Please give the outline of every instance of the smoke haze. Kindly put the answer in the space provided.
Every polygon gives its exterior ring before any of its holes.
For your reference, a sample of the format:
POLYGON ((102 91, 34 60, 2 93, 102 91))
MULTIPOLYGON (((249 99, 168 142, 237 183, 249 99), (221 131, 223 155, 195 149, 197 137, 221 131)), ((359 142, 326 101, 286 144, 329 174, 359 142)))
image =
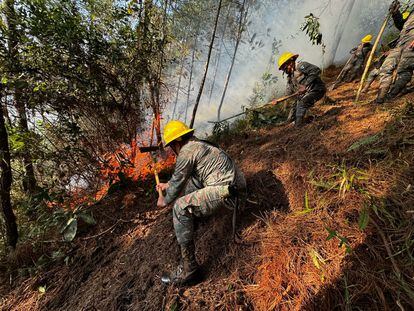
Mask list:
MULTIPOLYGON (((268 97, 283 94, 286 82, 272 60, 272 44, 274 40, 279 41, 276 57, 287 50, 300 55, 299 60, 305 60, 319 66, 327 67, 333 63, 344 63, 349 56, 349 51, 360 43, 361 38, 370 33, 375 37, 388 12, 388 7, 391 1, 379 0, 314 0, 292 1, 282 0, 267 4, 260 4, 250 8, 248 19, 250 23, 247 30, 243 35, 243 41, 240 45, 226 97, 221 114, 222 119, 242 111, 242 106, 249 106, 249 98, 252 94, 255 84, 260 81, 263 74, 269 72, 278 78, 278 82, 272 86, 272 90, 265 100, 272 99, 268 97), (322 46, 313 46, 306 35, 300 30, 300 26, 304 21, 304 17, 310 13, 320 18, 321 30, 326 48, 326 54, 322 57, 322 46), (334 58, 335 42, 340 42, 334 58), (347 17, 350 10, 349 19, 347 17)), ((200 136, 211 131, 211 126, 206 121, 217 119, 217 110, 234 47, 234 42, 225 41, 211 101, 209 105, 209 95, 212 84, 212 78, 214 74, 214 58, 218 55, 213 53, 207 80, 201 100, 195 124, 200 136)), ((190 103, 194 105, 203 71, 207 53, 203 52, 195 64, 195 68, 190 103)), ((183 120, 187 95, 182 91, 179 97, 176 118, 183 120)), ((172 116, 172 105, 166 110, 166 115, 172 116)), ((215 46, 217 51, 221 34, 219 32, 215 46)), ((189 107, 187 122, 191 117, 192 107, 189 107)), ((188 77, 182 81, 183 85, 188 84, 188 77)))

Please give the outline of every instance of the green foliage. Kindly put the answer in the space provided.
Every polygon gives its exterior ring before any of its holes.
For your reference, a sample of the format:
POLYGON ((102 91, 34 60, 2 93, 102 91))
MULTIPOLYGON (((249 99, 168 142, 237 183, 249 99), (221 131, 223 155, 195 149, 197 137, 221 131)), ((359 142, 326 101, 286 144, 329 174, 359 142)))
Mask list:
POLYGON ((362 209, 359 215, 358 224, 360 230, 365 230, 369 222, 369 210, 366 205, 364 208, 365 209, 362 209))
POLYGON ((78 226, 76 218, 70 218, 67 222, 65 227, 63 228, 61 232, 65 241, 67 242, 71 242, 75 237, 77 232, 77 226, 78 226))
POLYGON ((314 210, 314 209, 310 207, 309 197, 308 192, 305 192, 304 201, 304 208, 303 210, 296 213, 298 215, 303 215, 308 214, 314 210))
POLYGON ((330 240, 334 238, 337 238, 339 241, 338 247, 345 247, 346 253, 349 254, 352 252, 352 249, 347 238, 342 236, 337 233, 338 232, 327 227, 324 228, 329 232, 327 239, 325 240, 330 240))
POLYGON ((359 150, 362 147, 375 143, 380 139, 381 135, 379 134, 375 134, 361 139, 352 144, 347 150, 348 152, 353 151, 359 150))
POLYGON ((323 36, 321 32, 320 31, 320 25, 319 18, 315 17, 311 12, 309 15, 305 16, 305 22, 301 25, 300 29, 307 34, 310 40, 313 45, 319 45, 324 44, 322 40, 323 36))
POLYGON ((319 178, 317 179, 313 177, 313 172, 311 172, 309 176, 310 180, 310 183, 320 190, 329 191, 333 190, 338 192, 340 197, 344 197, 350 190, 364 191, 364 184, 368 179, 366 172, 357 168, 353 167, 349 167, 343 162, 340 166, 334 165, 330 165, 333 171, 333 173, 327 178, 319 178))

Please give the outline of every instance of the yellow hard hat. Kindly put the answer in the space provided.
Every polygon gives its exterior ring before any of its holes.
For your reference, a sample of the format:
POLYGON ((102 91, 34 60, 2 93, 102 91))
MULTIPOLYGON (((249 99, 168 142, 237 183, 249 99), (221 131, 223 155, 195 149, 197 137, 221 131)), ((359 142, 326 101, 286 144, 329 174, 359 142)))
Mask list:
POLYGON ((406 11, 402 14, 403 20, 409 19, 407 18, 409 17, 411 12, 407 11, 406 11))
POLYGON ((298 54, 294 54, 290 52, 286 52, 282 54, 279 59, 278 62, 279 69, 288 61, 292 59, 295 60, 297 59, 299 55, 298 54))
POLYGON ((189 133, 194 132, 194 129, 190 129, 186 124, 180 121, 176 120, 171 120, 165 125, 164 130, 163 137, 165 142, 165 146, 167 146, 172 142, 189 133))
POLYGON ((368 35, 363 38, 362 38, 361 42, 364 43, 370 43, 372 40, 373 36, 370 34, 368 34, 368 35))

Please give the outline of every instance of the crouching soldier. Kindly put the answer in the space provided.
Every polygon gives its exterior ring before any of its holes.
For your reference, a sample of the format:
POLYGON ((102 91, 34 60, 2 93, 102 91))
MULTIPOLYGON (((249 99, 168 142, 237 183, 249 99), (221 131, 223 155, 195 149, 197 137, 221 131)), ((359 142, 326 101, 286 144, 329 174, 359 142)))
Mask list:
POLYGON ((411 81, 413 75, 414 65, 414 34, 413 32, 412 42, 404 47, 401 53, 401 57, 398 65, 396 71, 394 80, 388 96, 390 98, 394 98, 405 91, 407 86, 411 81))
POLYGON ((297 93, 298 97, 295 106, 290 112, 287 122, 291 122, 294 121, 296 126, 300 126, 303 125, 304 120, 307 110, 313 106, 317 101, 323 98, 326 93, 326 87, 320 76, 321 72, 320 68, 316 66, 304 61, 296 63, 296 61, 299 55, 288 52, 283 54, 282 54, 278 61, 279 70, 281 70, 287 74, 287 88, 286 95, 291 95, 297 93))
POLYGON ((369 74, 362 92, 365 93, 368 91, 372 84, 377 78, 379 76, 384 72, 387 65, 384 65, 385 60, 386 60, 389 53, 388 51, 384 53, 375 61, 373 65, 373 69, 371 70, 369 74))
POLYGON ((382 67, 384 69, 382 75, 380 73, 380 85, 376 101, 376 103, 381 104, 387 100, 395 97, 402 92, 410 81, 412 77, 414 66, 414 15, 407 11, 401 14, 400 9, 401 5, 399 1, 394 1, 391 5, 389 9, 394 21, 394 24, 399 31, 400 29, 400 34, 395 47, 389 53, 382 67))
POLYGON ((193 135, 194 130, 189 128, 183 123, 179 121, 171 121, 165 126, 163 135, 166 146, 170 146, 177 156, 174 173, 168 183, 160 183, 156 188, 165 191, 165 197, 160 196, 157 203, 158 208, 173 204, 173 222, 175 233, 181 252, 182 261, 175 271, 163 274, 161 281, 166 284, 186 285, 197 282, 200 277, 199 268, 195 256, 195 247, 193 235, 194 227, 194 218, 209 216, 215 213, 223 207, 236 208, 235 202, 244 197, 246 192, 246 183, 243 175, 234 162, 223 150, 209 142, 200 140, 193 135))
POLYGON ((332 85, 332 90, 336 88, 337 85, 343 82, 351 82, 358 78, 362 73, 365 62, 369 55, 373 47, 371 43, 372 39, 372 35, 367 35, 362 39, 360 44, 356 47, 350 51, 351 56, 339 75, 338 76, 333 86, 332 85))

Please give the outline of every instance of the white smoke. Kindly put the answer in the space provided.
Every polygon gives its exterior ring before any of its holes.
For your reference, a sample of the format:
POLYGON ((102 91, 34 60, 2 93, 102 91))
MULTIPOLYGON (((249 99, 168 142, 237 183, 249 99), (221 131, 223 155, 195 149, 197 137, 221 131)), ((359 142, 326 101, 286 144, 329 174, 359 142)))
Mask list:
MULTIPOLYGON (((300 60, 305 60, 316 65, 326 67, 333 63, 343 63, 348 58, 350 50, 359 44, 361 38, 370 33, 376 35, 388 12, 389 0, 310 0, 294 1, 280 0, 267 4, 262 4, 257 7, 251 8, 249 16, 250 23, 243 37, 243 43, 240 45, 226 97, 222 111, 222 119, 242 111, 242 107, 249 105, 249 99, 255 85, 261 78, 264 72, 268 71, 278 77, 279 82, 274 85, 275 93, 282 94, 285 87, 285 80, 277 69, 275 64, 269 62, 272 56, 272 44, 274 40, 280 40, 279 53, 290 51, 300 55, 300 60), (320 18, 321 30, 326 48, 326 52, 323 58, 321 46, 313 46, 304 33, 300 30, 300 26, 304 21, 304 17, 310 13, 320 18), (249 41, 254 36, 254 42, 262 41, 262 46, 254 48, 249 41), (334 60, 332 55, 337 39, 342 34, 334 60), (346 21, 347 12, 353 3, 353 7, 346 21)), ((209 92, 215 67, 211 65, 196 119, 195 126, 201 135, 211 130, 211 126, 206 121, 216 120, 218 107, 226 75, 230 65, 231 55, 234 48, 234 42, 224 42, 223 54, 216 80, 211 103, 209 106, 209 92)), ((191 95, 191 104, 195 102, 202 74, 207 53, 203 53, 196 64, 195 71, 195 77, 191 95)), ((186 94, 182 92, 179 98, 177 111, 180 119, 184 120, 183 111, 185 110, 186 94)), ((191 117, 192 107, 189 107, 187 122, 191 117)), ((171 116, 172 106, 166 111, 171 116)), ((183 83, 188 83, 188 77, 183 83)))

